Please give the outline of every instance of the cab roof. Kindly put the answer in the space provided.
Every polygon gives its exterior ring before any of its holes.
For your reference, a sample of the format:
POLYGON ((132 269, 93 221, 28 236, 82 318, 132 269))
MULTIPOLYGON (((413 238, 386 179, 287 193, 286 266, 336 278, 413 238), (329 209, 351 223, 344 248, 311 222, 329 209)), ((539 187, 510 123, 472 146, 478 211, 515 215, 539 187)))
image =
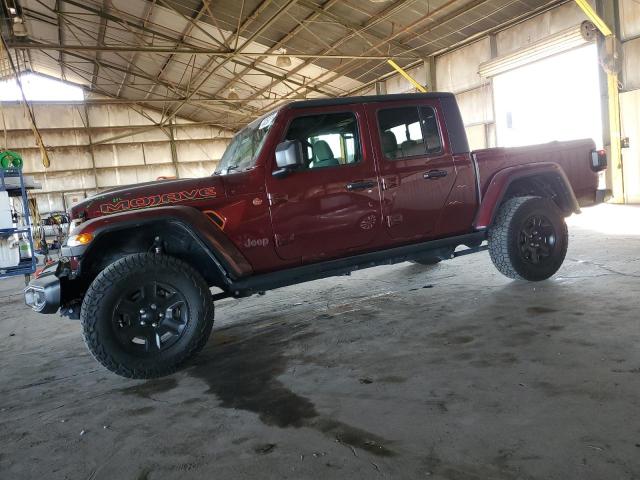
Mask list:
POLYGON ((363 96, 328 98, 314 99, 310 100, 296 101, 287 104, 284 108, 298 109, 351 104, 370 103, 387 102, 409 100, 438 99, 455 97, 452 93, 444 92, 429 92, 427 93, 416 93, 394 94, 363 96))

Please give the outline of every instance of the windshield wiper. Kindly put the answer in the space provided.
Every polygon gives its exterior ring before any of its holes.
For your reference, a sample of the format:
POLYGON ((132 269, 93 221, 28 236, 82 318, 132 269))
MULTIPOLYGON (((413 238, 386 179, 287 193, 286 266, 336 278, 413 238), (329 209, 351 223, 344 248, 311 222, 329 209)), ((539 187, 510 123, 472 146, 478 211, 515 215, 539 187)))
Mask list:
POLYGON ((232 165, 228 167, 227 167, 226 171, 227 175, 231 170, 236 170, 240 167, 237 165, 232 165))

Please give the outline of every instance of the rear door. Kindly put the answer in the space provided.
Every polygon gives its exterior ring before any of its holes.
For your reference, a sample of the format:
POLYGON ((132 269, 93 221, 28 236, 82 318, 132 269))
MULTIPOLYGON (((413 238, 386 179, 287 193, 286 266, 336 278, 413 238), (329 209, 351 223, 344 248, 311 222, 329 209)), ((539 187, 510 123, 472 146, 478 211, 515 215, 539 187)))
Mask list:
POLYGON ((284 260, 298 259, 307 262, 353 253, 366 249, 380 230, 381 214, 378 177, 365 132, 364 111, 362 105, 343 107, 326 107, 302 111, 293 109, 288 112, 287 126, 280 140, 298 140, 303 143, 306 166, 284 177, 274 177, 271 173, 276 169, 274 159, 266 181, 277 254, 284 260))
POLYGON ((444 126, 437 101, 414 104, 372 104, 371 115, 375 119, 372 123, 372 135, 382 183, 382 208, 385 227, 392 238, 403 241, 424 239, 436 236, 438 223, 442 210, 455 182, 456 172, 453 157, 450 152, 444 134, 444 126))

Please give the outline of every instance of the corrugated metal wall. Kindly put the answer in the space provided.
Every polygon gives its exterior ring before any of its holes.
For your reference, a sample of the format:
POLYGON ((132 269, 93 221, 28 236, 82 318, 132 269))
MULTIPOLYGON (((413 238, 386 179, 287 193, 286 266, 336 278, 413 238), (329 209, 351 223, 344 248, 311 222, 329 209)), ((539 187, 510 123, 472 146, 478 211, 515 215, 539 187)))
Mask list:
MULTIPOLYGON (((45 169, 22 105, 3 103, 2 108, 3 124, 0 118, 0 129, 4 126, 8 132, 7 147, 22 154, 25 163, 24 170, 42 184, 43 189, 35 194, 41 213, 65 210, 65 193, 74 193, 81 197, 112 187, 154 180, 161 176, 186 178, 211 175, 233 133, 215 127, 190 124, 179 119, 173 131, 177 162, 172 157, 170 133, 169 129, 151 128, 154 121, 160 121, 160 114, 154 111, 113 104, 107 105, 49 104, 35 104, 34 109, 37 123, 49 152, 51 167, 45 169)), ((0 144, 5 142, 0 130, 0 144)))
MULTIPOLYGON (((480 64, 492 58, 492 41, 493 45, 493 56, 499 57, 518 50, 571 27, 578 25, 587 18, 575 2, 569 2, 496 34, 494 38, 485 37, 474 43, 436 58, 436 90, 456 93, 472 148, 494 147, 496 140, 495 123, 493 107, 493 89, 490 81, 481 77, 478 73, 480 64)), ((626 196, 628 202, 640 202, 640 117, 637 112, 640 108, 640 25, 640 2, 636 0, 620 0, 619 4, 621 39, 623 43, 624 60, 621 78, 622 82, 621 104, 623 136, 630 137, 631 147, 622 151, 625 171, 626 196)), ((403 77, 395 76, 384 82, 388 93, 415 91, 403 77)), ((422 83, 428 83, 425 66, 421 66, 408 72, 422 83)))
MULTIPOLYGON (((480 64, 493 58, 505 55, 537 42, 549 36, 580 24, 586 17, 575 3, 571 2, 500 32, 493 38, 485 37, 471 44, 436 58, 436 90, 455 93, 460 107, 472 148, 483 148, 495 146, 496 142, 495 125, 493 106, 493 90, 490 79, 482 78, 478 73, 480 64), (492 54, 492 41, 495 47, 492 54)), ((387 93, 396 93, 414 91, 411 86, 403 77, 395 76, 385 81, 387 93)), ((412 76, 423 83, 428 83, 426 67, 421 66, 408 71, 412 76)))
POLYGON ((623 45, 624 58, 622 80, 624 90, 620 97, 621 104, 622 132, 623 137, 629 137, 631 147, 623 149, 623 155, 625 194, 626 201, 630 203, 640 203, 640 70, 638 66, 640 62, 640 3, 635 0, 620 0, 620 22, 621 38, 623 45))
POLYGON ((623 73, 622 77, 624 91, 630 91, 640 89, 640 69, 638 65, 640 58, 640 3, 636 0, 620 0, 620 20, 621 38, 623 42, 624 60, 623 73))

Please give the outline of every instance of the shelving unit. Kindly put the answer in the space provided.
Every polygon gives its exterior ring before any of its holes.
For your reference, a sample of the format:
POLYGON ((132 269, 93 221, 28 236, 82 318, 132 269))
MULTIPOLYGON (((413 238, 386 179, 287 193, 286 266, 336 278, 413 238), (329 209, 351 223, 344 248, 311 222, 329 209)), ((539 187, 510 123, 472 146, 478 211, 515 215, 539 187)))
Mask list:
POLYGON ((0 229, 0 237, 7 237, 16 234, 23 235, 25 233, 29 243, 32 255, 30 259, 21 260, 17 266, 6 268, 0 268, 0 279, 11 276, 24 275, 30 275, 35 272, 37 265, 37 259, 35 255, 33 237, 30 221, 30 214, 26 188, 24 179, 21 168, 0 169, 0 191, 7 191, 10 197, 21 197, 23 208, 23 225, 16 228, 4 229, 0 229))

